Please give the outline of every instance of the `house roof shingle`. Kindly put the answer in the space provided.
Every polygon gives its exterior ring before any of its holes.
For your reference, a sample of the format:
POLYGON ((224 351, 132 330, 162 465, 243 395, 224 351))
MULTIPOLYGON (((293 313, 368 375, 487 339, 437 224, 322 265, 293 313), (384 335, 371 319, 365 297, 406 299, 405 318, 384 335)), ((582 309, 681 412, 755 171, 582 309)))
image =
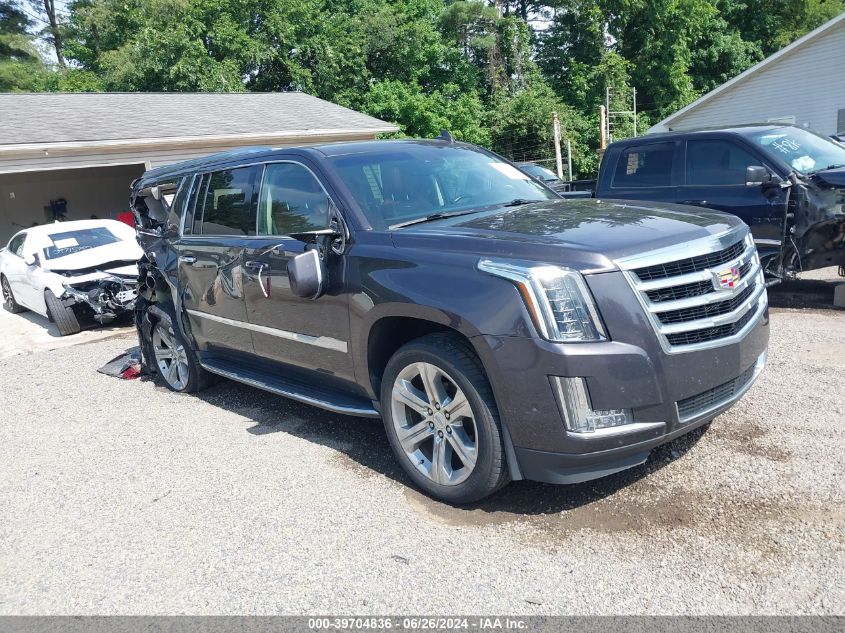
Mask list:
POLYGON ((389 132, 398 129, 394 125, 301 92, 282 93, 0 93, 0 145, 107 141, 131 139, 205 137, 244 134, 261 134, 324 131, 328 134, 346 132, 389 132))

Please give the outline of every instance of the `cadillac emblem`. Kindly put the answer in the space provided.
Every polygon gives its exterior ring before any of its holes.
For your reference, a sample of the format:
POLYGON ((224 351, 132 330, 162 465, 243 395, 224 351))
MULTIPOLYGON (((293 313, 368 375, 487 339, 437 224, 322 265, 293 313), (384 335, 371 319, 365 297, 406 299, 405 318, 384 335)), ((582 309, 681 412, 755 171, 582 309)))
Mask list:
POLYGON ((710 271, 713 278, 713 285, 716 290, 728 290, 733 289, 740 280, 740 272, 738 267, 733 267, 720 271, 710 271))

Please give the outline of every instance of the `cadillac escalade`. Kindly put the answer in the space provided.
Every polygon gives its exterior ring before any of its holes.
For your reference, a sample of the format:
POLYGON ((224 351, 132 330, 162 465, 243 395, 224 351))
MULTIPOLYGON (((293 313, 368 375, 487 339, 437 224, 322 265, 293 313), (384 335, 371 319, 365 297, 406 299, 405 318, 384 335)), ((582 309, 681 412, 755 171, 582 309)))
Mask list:
POLYGON ((768 306, 760 261, 747 226, 732 215, 672 204, 562 199, 502 158, 477 147, 444 139, 364 142, 281 149, 251 148, 154 169, 133 183, 131 203, 143 249, 135 316, 145 364, 172 390, 193 393, 219 375, 341 414, 382 418, 390 445, 410 480, 429 495, 451 503, 475 502, 516 478, 573 484, 643 464, 652 448, 710 422, 747 391, 764 366, 768 339, 768 306))

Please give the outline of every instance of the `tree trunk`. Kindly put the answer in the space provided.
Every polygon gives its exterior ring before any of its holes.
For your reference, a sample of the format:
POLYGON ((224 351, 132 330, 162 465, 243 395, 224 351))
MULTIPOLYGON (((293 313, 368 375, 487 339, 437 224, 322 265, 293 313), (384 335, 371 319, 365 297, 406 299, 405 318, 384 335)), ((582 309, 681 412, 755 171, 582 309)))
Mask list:
POLYGON ((59 29, 54 0, 43 0, 43 7, 48 19, 50 36, 55 50, 58 64, 60 68, 65 68, 66 66, 62 51, 62 37, 59 29))

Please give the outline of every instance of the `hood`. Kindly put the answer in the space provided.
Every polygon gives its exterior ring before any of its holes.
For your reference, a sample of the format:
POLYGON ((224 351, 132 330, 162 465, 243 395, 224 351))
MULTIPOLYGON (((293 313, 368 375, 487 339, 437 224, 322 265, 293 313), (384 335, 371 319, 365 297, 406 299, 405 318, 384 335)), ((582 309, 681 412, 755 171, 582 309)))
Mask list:
POLYGON ((837 168, 822 170, 816 172, 812 174, 811 178, 829 186, 836 187, 845 187, 845 167, 837 167, 837 168))
POLYGON ((98 268, 103 265, 114 267, 114 262, 136 262, 144 255, 141 248, 136 241, 121 241, 89 249, 58 258, 42 260, 42 267, 47 270, 56 271, 72 271, 98 268))
POLYGON ((137 278, 138 274, 138 269, 136 264, 125 266, 118 266, 106 268, 101 271, 89 272, 84 272, 77 275, 73 275, 62 278, 63 285, 68 286, 74 286, 115 276, 120 277, 126 282, 131 282, 133 278, 137 278))
POLYGON ((430 223, 411 226, 392 233, 395 245, 415 246, 424 238, 437 238, 439 248, 453 248, 483 255, 494 255, 564 264, 583 271, 597 272, 614 269, 613 260, 722 233, 742 223, 740 219, 727 214, 681 205, 632 201, 582 199, 545 201, 512 208, 501 209, 430 223), (467 240, 475 241, 470 247, 467 240))

